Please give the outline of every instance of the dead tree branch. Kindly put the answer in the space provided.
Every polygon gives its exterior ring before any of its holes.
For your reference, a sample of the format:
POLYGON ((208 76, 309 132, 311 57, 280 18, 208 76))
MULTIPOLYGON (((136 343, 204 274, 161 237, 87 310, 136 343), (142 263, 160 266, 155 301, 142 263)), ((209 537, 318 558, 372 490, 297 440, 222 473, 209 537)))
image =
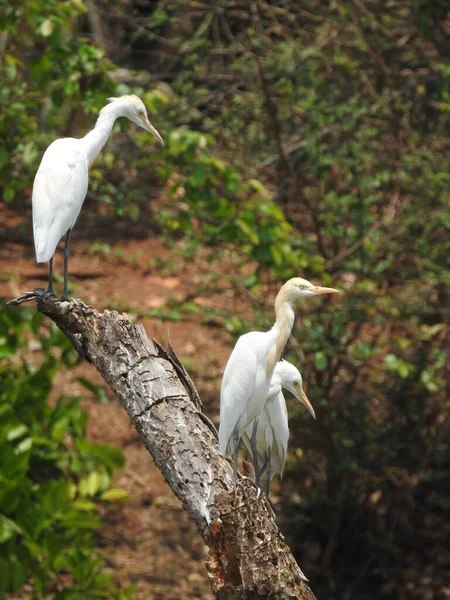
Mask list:
POLYGON ((135 426, 155 463, 197 527, 209 549, 206 565, 213 592, 218 599, 290 599, 311 600, 315 599, 272 517, 271 507, 249 479, 241 478, 233 489, 231 465, 220 455, 214 428, 202 412, 201 401, 189 376, 171 347, 166 351, 158 343, 149 341, 142 325, 133 324, 126 315, 111 311, 100 312, 76 299, 63 301, 53 296, 37 296, 31 293, 11 302, 16 304, 35 299, 39 311, 51 318, 70 340, 79 355, 94 365, 112 389, 135 426))

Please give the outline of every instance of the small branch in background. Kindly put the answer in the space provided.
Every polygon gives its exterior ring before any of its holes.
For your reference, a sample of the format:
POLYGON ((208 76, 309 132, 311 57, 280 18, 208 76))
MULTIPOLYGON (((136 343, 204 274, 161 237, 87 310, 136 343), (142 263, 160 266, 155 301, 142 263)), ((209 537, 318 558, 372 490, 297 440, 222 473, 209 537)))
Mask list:
POLYGON ((268 113, 270 123, 276 142, 279 160, 287 166, 289 166, 289 160, 287 155, 284 150, 282 141, 281 130, 277 117, 278 110, 276 105, 271 96, 269 86, 265 76, 261 60, 259 56, 253 51, 252 52, 257 64, 259 77, 268 113))
POLYGON ((3 60, 3 56, 5 53, 7 45, 8 39, 8 31, 4 31, 0 32, 0 67, 1 65, 3 60))
POLYGON ((393 220, 395 216, 400 196, 398 190, 396 190, 391 199, 382 217, 372 225, 364 236, 357 242, 345 249, 336 256, 329 260, 325 265, 325 269, 329 270, 333 268, 342 260, 347 257, 361 247, 368 238, 377 230, 385 224, 393 220))
POLYGON ((107 39, 104 33, 103 25, 101 17, 94 3, 90 0, 86 0, 85 3, 87 10, 87 17, 90 29, 92 33, 93 40, 100 46, 108 50, 109 39, 107 39))
POLYGON ((375 16, 372 12, 370 12, 363 2, 362 0, 352 0, 354 5, 358 8, 361 13, 363 13, 366 18, 389 39, 392 40, 395 38, 394 34, 381 23, 375 16))
MULTIPOLYGON (((287 145, 284 149, 284 154, 287 156, 314 141, 316 141, 327 135, 333 131, 340 128, 336 125, 332 126, 328 126, 321 129, 320 133, 315 136, 311 137, 306 140, 298 140, 287 145)), ((258 166, 265 167, 269 166, 278 160, 278 155, 272 155, 262 161, 258 163, 258 166)))
MULTIPOLYGON (((255 51, 251 50, 257 64, 260 82, 266 105, 271 126, 276 142, 278 153, 278 158, 292 178, 293 184, 293 196, 301 198, 303 203, 307 208, 313 223, 319 250, 323 257, 327 259, 327 254, 325 241, 322 236, 318 213, 309 201, 301 191, 302 186, 298 173, 292 169, 288 155, 285 150, 282 141, 281 129, 277 117, 277 107, 271 96, 269 85, 266 79, 262 63, 260 58, 255 51)), ((287 210, 287 201, 285 201, 284 206, 287 210)))

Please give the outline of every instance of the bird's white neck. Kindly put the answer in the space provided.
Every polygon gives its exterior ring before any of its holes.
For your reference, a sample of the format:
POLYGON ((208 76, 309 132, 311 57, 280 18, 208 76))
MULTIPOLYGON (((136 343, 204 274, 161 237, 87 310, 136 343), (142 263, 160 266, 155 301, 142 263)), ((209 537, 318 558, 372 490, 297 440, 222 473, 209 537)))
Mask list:
POLYGON ((278 376, 276 371, 275 371, 272 377, 268 396, 268 399, 276 397, 282 390, 282 385, 281 378, 278 376))
POLYGON ((278 295, 275 302, 275 306, 276 320, 273 329, 276 330, 277 336, 276 344, 277 356, 277 362, 281 359, 281 355, 290 336, 295 320, 295 314, 291 302, 286 300, 278 295))
POLYGON ((271 379, 276 365, 281 358, 282 353, 291 333, 295 318, 295 314, 292 305, 291 301, 286 300, 283 293, 279 293, 276 299, 275 306, 276 320, 270 332, 274 335, 274 344, 267 360, 266 369, 267 378, 271 379))
POLYGON ((116 119, 121 116, 121 107, 113 103, 105 106, 100 112, 94 128, 80 140, 84 144, 88 159, 89 168, 107 141, 111 132, 113 126, 116 119))

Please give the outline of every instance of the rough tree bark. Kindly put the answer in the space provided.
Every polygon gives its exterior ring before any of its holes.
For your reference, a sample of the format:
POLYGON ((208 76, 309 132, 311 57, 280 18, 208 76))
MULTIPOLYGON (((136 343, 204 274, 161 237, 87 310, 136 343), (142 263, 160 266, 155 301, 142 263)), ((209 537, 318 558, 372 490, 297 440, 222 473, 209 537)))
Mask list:
POLYGON ((126 315, 111 311, 99 312, 79 300, 62 301, 53 296, 37 297, 31 293, 11 302, 17 304, 35 298, 38 310, 52 319, 73 344, 79 355, 94 365, 113 390, 171 488, 195 523, 209 549, 206 566, 213 592, 218 599, 286 599, 315 600, 314 596, 275 523, 268 503, 248 478, 241 478, 233 488, 231 464, 220 455, 214 428, 202 411, 202 404, 193 384, 170 345, 166 352, 156 341, 150 342, 142 325, 133 324, 126 315))

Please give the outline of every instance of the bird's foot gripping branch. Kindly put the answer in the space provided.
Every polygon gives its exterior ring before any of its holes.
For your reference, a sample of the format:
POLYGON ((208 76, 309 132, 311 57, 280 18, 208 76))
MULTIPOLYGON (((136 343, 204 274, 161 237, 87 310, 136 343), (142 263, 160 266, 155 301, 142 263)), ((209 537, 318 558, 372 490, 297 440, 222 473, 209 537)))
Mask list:
POLYGON ((39 311, 51 318, 72 343, 79 355, 94 365, 112 389, 135 426, 143 442, 174 492, 197 527, 209 549, 209 556, 206 565, 214 594, 218 598, 297 598, 301 600, 314 600, 314 596, 272 517, 268 502, 249 479, 239 479, 234 488, 231 464, 220 454, 214 428, 203 413, 200 399, 191 380, 171 347, 166 351, 159 344, 148 339, 143 327, 132 323, 126 315, 111 311, 99 312, 77 299, 62 300, 52 295, 29 292, 9 303, 17 305, 35 299, 39 311))

